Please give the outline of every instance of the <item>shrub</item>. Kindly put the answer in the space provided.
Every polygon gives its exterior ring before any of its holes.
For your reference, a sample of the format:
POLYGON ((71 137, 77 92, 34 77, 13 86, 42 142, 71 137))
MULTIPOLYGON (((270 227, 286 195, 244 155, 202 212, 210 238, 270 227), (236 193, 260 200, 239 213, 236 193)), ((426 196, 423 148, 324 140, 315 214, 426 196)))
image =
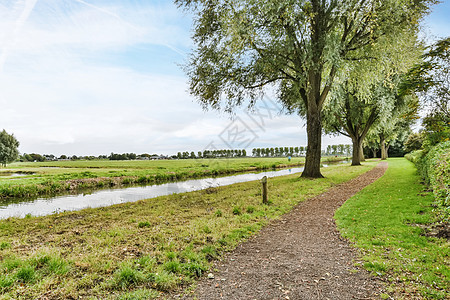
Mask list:
POLYGON ((435 198, 435 204, 440 207, 443 213, 443 219, 448 220, 450 212, 449 213, 450 197, 450 141, 446 141, 438 144, 430 149, 427 153, 420 151, 415 151, 406 156, 409 160, 415 163, 419 173, 425 182, 433 191, 435 198))
POLYGON ((425 158, 426 162, 427 174, 429 182, 435 196, 437 202, 442 206, 449 206, 450 202, 450 141, 446 142, 443 142, 432 148, 425 158))

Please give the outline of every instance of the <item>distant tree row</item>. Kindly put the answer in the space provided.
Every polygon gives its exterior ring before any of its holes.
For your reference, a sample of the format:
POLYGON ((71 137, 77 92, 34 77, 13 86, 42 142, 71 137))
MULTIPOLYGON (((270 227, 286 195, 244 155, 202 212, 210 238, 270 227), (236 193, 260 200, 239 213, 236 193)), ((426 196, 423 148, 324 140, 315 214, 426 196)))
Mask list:
POLYGON ((244 149, 224 149, 222 150, 210 150, 198 151, 196 155, 195 152, 191 151, 192 152, 185 151, 187 152, 178 152, 176 156, 176 158, 181 159, 190 159, 213 158, 225 158, 242 157, 246 157, 247 155, 246 150, 244 149))
POLYGON ((341 144, 337 145, 328 145, 326 151, 322 154, 330 156, 331 155, 343 155, 350 156, 352 153, 352 146, 349 144, 341 144))
POLYGON ((118 154, 112 153, 108 156, 109 155, 89 156, 82 156, 72 155, 73 156, 66 155, 62 155, 58 157, 52 154, 42 154, 44 155, 33 153, 29 154, 25 153, 19 156, 19 160, 22 162, 42 162, 46 161, 69 160, 108 160, 106 159, 113 160, 146 160, 158 158, 158 159, 162 158, 166 158, 168 157, 161 156, 148 154, 146 153, 138 155, 134 153, 128 153, 118 154))
POLYGON ((297 156, 301 156, 305 155, 306 151, 306 147, 302 146, 298 147, 286 147, 264 148, 254 148, 252 151, 252 155, 255 157, 278 157, 297 156))
POLYGON ((71 155, 73 156, 62 155, 58 157, 52 154, 42 154, 44 155, 33 153, 29 154, 25 153, 24 154, 19 156, 19 160, 22 162, 42 162, 47 161, 68 160, 96 160, 107 159, 108 157, 107 155, 91 156, 81 156, 71 155))

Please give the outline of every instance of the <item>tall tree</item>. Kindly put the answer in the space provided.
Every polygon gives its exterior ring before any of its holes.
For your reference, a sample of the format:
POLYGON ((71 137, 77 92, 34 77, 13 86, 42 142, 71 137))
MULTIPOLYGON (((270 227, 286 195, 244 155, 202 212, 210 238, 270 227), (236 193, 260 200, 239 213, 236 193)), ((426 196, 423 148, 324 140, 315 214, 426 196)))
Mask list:
MULTIPOLYGON (((360 165, 364 158, 362 144, 370 130, 379 122, 378 135, 383 140, 379 143, 385 146, 385 140, 395 126, 398 119, 408 105, 413 105, 407 100, 415 100, 410 95, 399 92, 402 77, 420 58, 421 49, 417 37, 417 26, 413 25, 393 36, 387 36, 380 37, 377 44, 366 48, 364 52, 371 59, 363 60, 350 60, 345 63, 345 68, 338 76, 337 80, 340 84, 336 85, 332 91, 332 96, 324 111, 326 118, 325 131, 329 133, 339 133, 351 138, 353 146, 352 165, 360 165)), ((385 155, 386 151, 382 151, 385 155)))
POLYGON ((305 167, 302 177, 321 177, 320 168, 322 121, 322 110, 337 73, 340 69, 342 60, 361 58, 355 56, 358 50, 376 43, 379 37, 394 34, 412 23, 416 23, 434 0, 328 0, 284 0, 174 0, 178 5, 190 9, 194 12, 194 40, 196 48, 186 68, 190 81, 190 91, 204 106, 231 111, 237 106, 242 105, 248 98, 250 107, 263 95, 267 86, 271 86, 278 90, 278 96, 281 103, 292 112, 298 112, 306 118, 308 143, 305 167))
POLYGON ((426 148, 442 141, 450 139, 450 36, 438 41, 429 47, 423 56, 423 62, 415 66, 407 75, 402 88, 405 93, 412 91, 417 92, 421 99, 422 106, 428 112, 423 121, 425 135, 424 146, 426 148))
POLYGON ((13 134, 8 134, 3 128, 3 130, 0 134, 0 163, 2 166, 6 166, 7 164, 12 162, 16 160, 19 156, 19 152, 18 149, 19 145, 19 141, 15 138, 13 134))

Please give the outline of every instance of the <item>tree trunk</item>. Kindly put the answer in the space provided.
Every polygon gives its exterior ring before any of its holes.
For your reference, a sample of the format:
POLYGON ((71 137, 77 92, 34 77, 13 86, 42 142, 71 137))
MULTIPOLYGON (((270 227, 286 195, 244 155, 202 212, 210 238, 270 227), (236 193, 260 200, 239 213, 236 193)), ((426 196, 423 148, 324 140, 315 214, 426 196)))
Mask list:
POLYGON ((359 141, 360 145, 360 160, 361 162, 365 161, 364 153, 362 145, 362 142, 363 138, 360 138, 360 143, 359 141))
POLYGON ((373 154, 373 158, 377 158, 377 149, 372 149, 373 154))
POLYGON ((380 135, 381 152, 381 160, 386 160, 388 155, 387 156, 387 151, 385 139, 383 135, 380 135))
POLYGON ((358 138, 354 137, 352 137, 353 149, 352 162, 351 166, 361 165, 361 153, 360 153, 362 148, 361 145, 362 144, 360 140, 358 138))
POLYGON ((306 154, 305 165, 304 170, 301 177, 315 178, 324 178, 320 171, 321 149, 321 140, 322 128, 320 112, 316 109, 310 107, 307 113, 307 149, 306 154))

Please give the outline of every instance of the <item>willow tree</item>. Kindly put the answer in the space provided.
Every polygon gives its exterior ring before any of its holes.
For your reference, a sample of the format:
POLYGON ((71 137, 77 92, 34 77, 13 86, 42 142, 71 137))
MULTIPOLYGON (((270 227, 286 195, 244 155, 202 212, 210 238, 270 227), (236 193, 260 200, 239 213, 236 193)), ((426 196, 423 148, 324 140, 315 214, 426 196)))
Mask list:
POLYGON ((342 65, 342 69, 336 77, 336 84, 332 90, 330 100, 324 110, 325 120, 325 132, 330 133, 338 133, 352 138, 353 148, 352 165, 360 165, 363 158, 362 144, 370 130, 377 128, 379 137, 385 137, 410 104, 411 96, 399 92, 402 81, 402 76, 408 72, 420 59, 422 51, 421 43, 417 40, 418 24, 410 24, 406 29, 383 36, 378 39, 377 43, 356 51, 357 57, 365 55, 368 59, 347 60, 342 65))
POLYGON ((369 45, 376 43, 379 37, 401 31, 412 23, 416 23, 434 0, 283 0, 174 0, 177 5, 192 10, 194 17, 194 31, 193 38, 196 48, 185 68, 190 80, 190 92, 207 108, 221 109, 229 111, 245 103, 250 107, 269 89, 277 91, 278 100, 291 112, 298 113, 306 118, 308 143, 305 168, 302 177, 322 177, 320 170, 322 119, 322 110, 342 61, 346 59, 364 59, 364 57, 355 57, 355 52, 369 45))

